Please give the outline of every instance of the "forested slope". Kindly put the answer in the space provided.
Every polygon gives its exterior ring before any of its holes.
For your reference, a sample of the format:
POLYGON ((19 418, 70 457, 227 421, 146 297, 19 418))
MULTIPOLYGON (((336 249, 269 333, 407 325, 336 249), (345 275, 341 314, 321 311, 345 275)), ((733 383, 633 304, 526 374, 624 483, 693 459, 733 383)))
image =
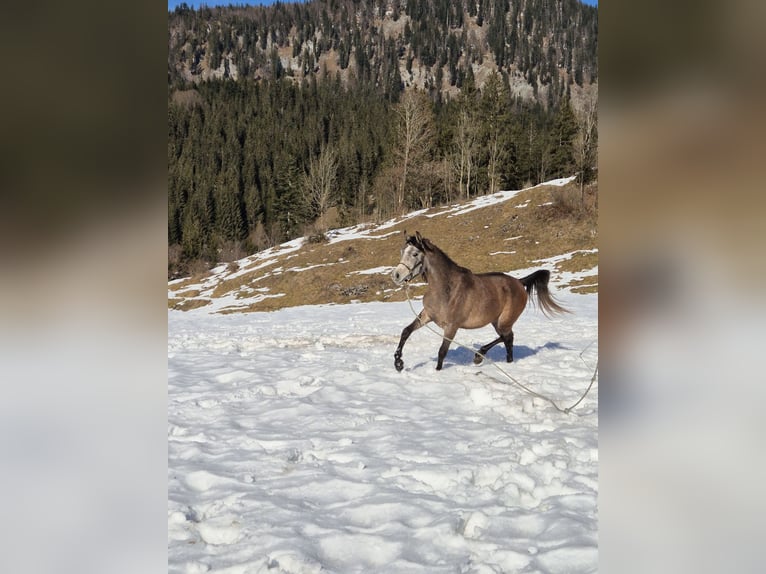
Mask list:
POLYGON ((597 11, 579 3, 524 0, 517 2, 321 2, 191 10, 183 6, 169 14, 168 101, 168 217, 169 275, 176 276, 217 261, 231 259, 300 235, 321 233, 329 226, 381 219, 410 210, 579 173, 586 182, 594 175, 596 140, 595 120, 597 11))

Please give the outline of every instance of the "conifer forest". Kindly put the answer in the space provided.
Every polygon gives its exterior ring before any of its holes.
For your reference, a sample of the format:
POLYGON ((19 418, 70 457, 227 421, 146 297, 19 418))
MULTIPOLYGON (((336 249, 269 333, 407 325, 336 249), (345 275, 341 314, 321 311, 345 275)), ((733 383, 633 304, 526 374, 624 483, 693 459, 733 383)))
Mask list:
POLYGON ((382 221, 406 212, 576 174, 582 186, 597 176, 598 9, 572 0, 315 0, 302 3, 193 9, 183 5, 168 13, 168 276, 177 277, 304 235, 320 241, 329 228, 369 221, 382 221))

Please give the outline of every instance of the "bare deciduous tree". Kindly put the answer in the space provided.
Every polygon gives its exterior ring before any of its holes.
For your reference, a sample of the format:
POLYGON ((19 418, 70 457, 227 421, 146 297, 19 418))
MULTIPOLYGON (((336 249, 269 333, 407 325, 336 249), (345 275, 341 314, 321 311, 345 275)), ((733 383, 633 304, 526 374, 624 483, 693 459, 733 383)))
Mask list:
POLYGON ((305 193, 317 218, 317 225, 320 232, 327 232, 324 218, 329 208, 333 206, 337 199, 337 177, 338 163, 337 154, 333 147, 327 145, 321 151, 319 156, 311 159, 308 172, 303 179, 305 193))
POLYGON ((455 170, 458 176, 458 185, 460 194, 464 195, 466 199, 470 197, 470 191, 476 163, 476 157, 478 150, 478 132, 477 123, 473 114, 468 108, 464 107, 459 111, 455 133, 455 152, 454 156, 455 164, 455 170))
POLYGON ((413 171, 420 169, 428 158, 431 150, 434 133, 434 119, 430 104, 425 94, 414 90, 405 92, 401 102, 396 106, 397 122, 396 131, 398 144, 394 152, 400 172, 400 176, 395 201, 397 211, 403 212, 407 195, 407 187, 413 171))
POLYGON ((389 165, 382 168, 377 174, 373 183, 372 193, 374 198, 373 213, 373 220, 379 223, 395 215, 399 215, 395 211, 396 197, 398 194, 398 183, 400 180, 400 171, 393 166, 389 165))
POLYGON ((576 164, 580 184, 581 202, 585 204, 585 196, 584 189, 586 178, 596 159, 597 151, 597 96, 593 94, 586 99, 582 108, 576 112, 578 123, 578 130, 573 142, 573 153, 576 164))

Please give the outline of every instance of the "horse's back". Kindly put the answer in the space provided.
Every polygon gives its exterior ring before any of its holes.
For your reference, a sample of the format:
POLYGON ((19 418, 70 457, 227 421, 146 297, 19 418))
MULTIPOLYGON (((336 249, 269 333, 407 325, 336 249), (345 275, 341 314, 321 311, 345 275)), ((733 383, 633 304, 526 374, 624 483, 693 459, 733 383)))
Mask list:
POLYGON ((518 279, 499 272, 464 275, 459 282, 459 293, 453 293, 455 304, 451 310, 454 315, 458 315, 463 327, 468 328, 478 328, 490 323, 514 321, 526 305, 527 295, 525 289, 518 279))
POLYGON ((527 294, 520 280, 516 278, 501 272, 489 272, 475 275, 482 280, 495 285, 503 291, 508 293, 512 297, 516 297, 523 293, 527 294))

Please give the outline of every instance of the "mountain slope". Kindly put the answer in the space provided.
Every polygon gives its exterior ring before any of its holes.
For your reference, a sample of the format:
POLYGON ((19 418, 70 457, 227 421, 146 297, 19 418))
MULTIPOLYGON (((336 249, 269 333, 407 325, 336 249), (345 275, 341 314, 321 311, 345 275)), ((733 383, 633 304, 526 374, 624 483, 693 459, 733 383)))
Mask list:
MULTIPOLYGON (((223 264, 200 276, 168 282, 168 308, 187 310, 201 308, 206 312, 226 313, 248 311, 266 311, 299 305, 338 303, 357 301, 395 301, 404 299, 404 291, 395 288, 387 274, 398 261, 404 230, 413 233, 416 229, 436 243, 458 262, 476 272, 503 271, 520 277, 527 269, 551 268, 554 289, 567 288, 575 292, 595 292, 598 284, 597 223, 593 214, 571 206, 571 198, 580 194, 569 178, 518 191, 506 191, 446 207, 417 211, 378 225, 366 224, 328 232, 329 241, 312 242, 307 238, 300 238, 229 264, 223 264)), ((423 287, 413 286, 412 295, 420 293, 423 287)))
POLYGON ((258 7, 202 8, 195 11, 182 6, 169 14, 168 74, 170 82, 196 82, 213 78, 254 79, 292 78, 297 82, 309 77, 339 76, 345 83, 357 81, 375 86, 391 100, 396 100, 401 89, 411 86, 454 97, 468 83, 481 88, 488 73, 495 69, 507 74, 515 95, 555 105, 570 87, 577 90, 595 83, 598 77, 598 10, 575 0, 548 2, 544 0, 488 0, 388 1, 361 3, 350 0, 331 0, 258 7))

